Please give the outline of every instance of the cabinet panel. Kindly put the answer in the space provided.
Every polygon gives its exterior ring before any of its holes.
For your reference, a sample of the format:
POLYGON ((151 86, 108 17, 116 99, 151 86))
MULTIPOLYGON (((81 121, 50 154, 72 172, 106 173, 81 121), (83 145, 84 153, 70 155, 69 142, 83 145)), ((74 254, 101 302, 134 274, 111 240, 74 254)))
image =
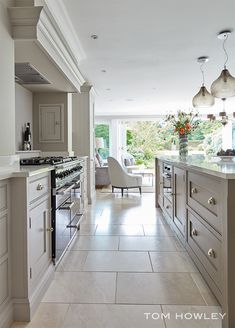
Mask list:
POLYGON ((5 255, 7 254, 8 250, 8 217, 9 216, 5 215, 1 217, 0 218, 0 258, 5 255))
POLYGON ((157 170, 156 175, 157 173, 157 188, 158 200, 158 205, 161 207, 163 207, 163 192, 164 194, 163 187, 163 163, 159 161, 158 160, 157 170))
POLYGON ((0 305, 1 305, 6 301, 9 296, 9 280, 8 263, 8 259, 6 259, 2 262, 0 262, 0 305))
POLYGON ((34 208, 30 212, 30 218, 29 227, 30 225, 29 234, 29 239, 30 247, 29 245, 30 253, 30 277, 33 284, 44 271, 45 267, 47 267, 51 261, 51 233, 50 226, 51 228, 50 221, 50 202, 49 198, 48 198, 34 208))
POLYGON ((188 177, 188 205, 206 221, 216 230, 221 233, 221 219, 219 213, 222 206, 221 201, 222 198, 220 194, 220 183, 213 178, 212 178, 189 172, 188 177))
POLYGON ((39 142, 49 143, 54 142, 64 142, 64 109, 63 104, 47 105, 43 104, 45 105, 39 105, 39 142))
POLYGON ((173 211, 172 204, 164 195, 164 207, 166 211, 172 220, 173 215, 173 211))
POLYGON ((189 210, 188 215, 189 224, 188 231, 188 242, 190 246, 193 250, 211 277, 219 288, 221 287, 221 253, 222 249, 221 242, 216 238, 214 234, 207 229, 189 210))
POLYGON ((4 184, 0 185, 0 211, 3 211, 7 209, 7 184, 4 184))
POLYGON ((38 178, 31 180, 30 179, 29 188, 29 201, 31 202, 37 199, 50 192, 50 174, 46 174, 46 175, 38 177, 38 178))
POLYGON ((182 169, 174 167, 174 223, 182 234, 184 236, 186 236, 186 206, 186 182, 185 171, 182 169))

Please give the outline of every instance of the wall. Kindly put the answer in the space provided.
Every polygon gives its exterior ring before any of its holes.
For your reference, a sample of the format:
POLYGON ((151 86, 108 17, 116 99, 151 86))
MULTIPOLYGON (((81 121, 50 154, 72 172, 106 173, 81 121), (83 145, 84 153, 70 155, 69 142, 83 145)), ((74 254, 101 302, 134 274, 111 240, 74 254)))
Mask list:
POLYGON ((72 150, 69 149, 68 140, 69 142, 68 133, 72 133, 72 129, 68 128, 68 100, 69 94, 62 92, 52 92, 54 93, 48 92, 50 93, 33 93, 33 123, 34 129, 33 133, 34 143, 34 148, 46 152, 67 152, 72 150), (39 104, 64 104, 64 142, 58 143, 39 143, 39 104))
POLYGON ((11 155, 15 153, 15 96, 14 73, 14 42, 11 36, 10 24, 8 16, 7 7, 13 5, 13 1, 5 0, 0 0, 0 38, 1 42, 0 63, 1 70, 0 79, 0 145, 0 155, 11 155))
MULTIPOLYGON (((20 85, 19 84, 15 84, 15 120, 16 118, 15 127, 15 134, 16 146, 16 150, 22 150, 23 144, 23 135, 25 128, 25 123, 29 121, 31 128, 31 132, 33 136, 33 133, 33 97, 32 92, 31 92, 20 85)), ((33 139, 32 141, 32 146, 33 144, 33 139)))

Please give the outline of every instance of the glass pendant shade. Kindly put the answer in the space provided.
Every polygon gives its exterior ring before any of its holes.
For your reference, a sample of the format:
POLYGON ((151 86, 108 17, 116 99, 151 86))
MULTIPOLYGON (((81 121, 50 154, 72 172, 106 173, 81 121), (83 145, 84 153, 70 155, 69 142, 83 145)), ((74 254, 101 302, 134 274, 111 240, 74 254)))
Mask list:
POLYGON ((229 73, 228 69, 224 68, 221 73, 218 79, 217 79, 212 83, 211 88, 211 93, 214 97, 219 98, 223 98, 227 99, 227 98, 235 96, 235 78, 229 73))
POLYGON ((202 86, 197 94, 194 96, 192 101, 193 107, 197 108, 210 107, 214 105, 215 101, 214 97, 209 93, 205 86, 202 86))

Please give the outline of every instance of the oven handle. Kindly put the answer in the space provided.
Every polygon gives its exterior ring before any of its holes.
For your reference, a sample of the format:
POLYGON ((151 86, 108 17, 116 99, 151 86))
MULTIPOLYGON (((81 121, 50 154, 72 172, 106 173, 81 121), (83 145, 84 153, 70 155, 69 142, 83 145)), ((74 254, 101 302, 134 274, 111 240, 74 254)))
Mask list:
POLYGON ((58 195, 64 195, 70 191, 74 188, 75 184, 73 182, 73 184, 68 186, 68 188, 64 189, 60 192, 60 189, 64 188, 63 187, 57 190, 56 193, 58 195))
POLYGON ((173 177, 167 173, 163 173, 162 176, 162 177, 166 179, 170 179, 173 177))
MULTIPOLYGON (((78 224, 71 224, 73 221, 75 219, 73 218, 73 219, 70 223, 69 225, 66 226, 66 228, 77 228, 77 230, 80 224, 80 220, 76 223, 78 224)), ((80 213, 79 214, 75 214, 75 216, 74 217, 77 216, 81 217, 84 215, 80 213)))
POLYGON ((75 202, 65 202, 65 203, 61 205, 58 209, 61 210, 71 210, 72 208, 75 204, 75 202))

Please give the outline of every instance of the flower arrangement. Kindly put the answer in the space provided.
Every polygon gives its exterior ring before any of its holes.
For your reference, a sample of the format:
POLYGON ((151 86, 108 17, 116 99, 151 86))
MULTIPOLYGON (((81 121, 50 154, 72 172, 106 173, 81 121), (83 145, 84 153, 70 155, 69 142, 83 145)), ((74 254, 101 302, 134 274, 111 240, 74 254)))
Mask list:
POLYGON ((165 121, 170 123, 174 126, 174 130, 175 134, 176 132, 181 136, 190 134, 193 129, 197 128, 197 127, 200 122, 198 118, 198 112, 194 113, 194 111, 192 110, 188 112, 189 113, 179 110, 176 115, 171 114, 167 115, 165 121))

